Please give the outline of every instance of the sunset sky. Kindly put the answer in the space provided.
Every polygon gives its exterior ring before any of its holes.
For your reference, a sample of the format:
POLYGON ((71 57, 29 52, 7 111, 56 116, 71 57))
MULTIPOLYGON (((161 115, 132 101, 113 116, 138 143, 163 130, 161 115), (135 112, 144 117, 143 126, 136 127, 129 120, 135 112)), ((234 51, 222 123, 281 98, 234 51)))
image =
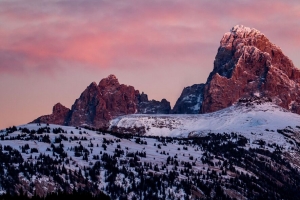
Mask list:
POLYGON ((43 1, 39 0, 0 0, 0 128, 27 123, 42 115, 51 113, 53 105, 58 102, 70 108, 74 101, 91 82, 97 82, 111 74, 115 74, 121 83, 134 86, 135 88, 148 94, 149 98, 159 100, 165 98, 170 101, 173 107, 183 88, 193 84, 205 82, 209 73, 213 68, 213 62, 222 36, 234 26, 240 24, 260 30, 290 58, 296 66, 300 67, 300 0, 291 1, 285 0, 231 0, 227 1, 221 0, 153 0, 149 1, 139 0, 102 1, 98 0, 43 1))

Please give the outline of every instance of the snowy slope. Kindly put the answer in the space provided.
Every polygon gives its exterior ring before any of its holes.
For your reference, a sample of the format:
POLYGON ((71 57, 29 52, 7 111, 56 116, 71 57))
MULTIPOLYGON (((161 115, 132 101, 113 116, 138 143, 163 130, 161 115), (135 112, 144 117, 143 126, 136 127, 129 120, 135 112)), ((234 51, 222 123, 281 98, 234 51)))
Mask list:
POLYGON ((239 103, 227 108, 213 113, 192 115, 129 115, 120 117, 113 120, 112 119, 110 128, 116 130, 120 130, 129 132, 137 128, 143 129, 145 135, 166 136, 186 137, 206 135, 206 134, 211 132, 216 133, 228 133, 235 132, 243 135, 251 140, 263 139, 269 142, 275 141, 282 145, 287 145, 283 134, 277 134, 277 129, 284 129, 289 126, 297 130, 295 127, 300 124, 300 115, 295 114, 269 102, 260 104, 255 104, 247 105, 239 103))
MULTIPOLYGON (((137 151, 143 152, 146 151, 148 156, 143 160, 151 162, 155 157, 156 159, 153 163, 159 163, 166 159, 166 155, 162 155, 157 152, 157 148, 153 143, 157 143, 157 139, 147 138, 141 140, 147 141, 147 145, 139 144, 136 143, 135 140, 122 139, 118 142, 111 143, 110 145, 107 145, 107 150, 104 151, 103 147, 101 145, 103 144, 103 140, 113 141, 119 139, 113 135, 107 134, 103 134, 99 132, 94 131, 83 128, 79 128, 68 126, 55 125, 51 124, 47 127, 50 127, 50 133, 44 133, 38 136, 50 135, 49 136, 51 144, 49 144, 36 140, 5 140, 0 142, 0 145, 8 145, 16 149, 20 149, 20 145, 28 144, 32 148, 36 148, 40 151, 36 155, 41 153, 53 157, 52 151, 46 151, 53 144, 63 144, 65 149, 68 149, 66 152, 69 157, 73 157, 73 160, 81 167, 91 165, 87 162, 83 161, 81 157, 79 158, 74 157, 74 151, 70 150, 71 147, 80 143, 89 150, 94 149, 90 152, 89 157, 91 158, 95 155, 99 155, 100 151, 106 152, 110 155, 114 155, 114 151, 118 144, 119 144, 129 152, 135 153, 137 151), (61 128, 67 132, 63 133, 56 134, 51 131, 56 128, 61 128), (63 140, 59 143, 55 142, 55 138, 59 138, 63 134, 68 140, 63 140), (73 140, 69 138, 77 137, 80 140, 73 140), (93 148, 89 148, 89 144, 93 144, 93 148), (81 140, 82 136, 86 140, 81 140), (145 150, 144 146, 148 148, 145 150)), ((42 127, 46 127, 46 124, 42 124, 39 126, 36 124, 27 124, 16 127, 19 128, 27 128, 30 130, 37 130, 42 127)), ((171 144, 168 149, 169 155, 174 156, 177 154, 177 149, 183 145, 176 145, 171 144)), ((20 131, 16 131, 9 134, 4 138, 15 137, 19 135, 27 136, 29 134, 25 134, 20 131)), ((189 153, 195 157, 202 156, 198 152, 191 150, 189 153)), ((27 153, 22 153, 22 156, 26 158, 31 155, 27 153)), ((187 161, 190 159, 184 155, 181 160, 187 161)), ((94 163, 97 160, 91 160, 90 162, 94 163)), ((71 168, 75 166, 69 165, 71 168)), ((180 158, 182 157, 178 155, 180 158)))
MULTIPOLYGON (((140 138, 146 144, 140 144, 136 142, 136 138, 130 139, 121 139, 112 135, 79 127, 63 126, 59 125, 33 124, 17 125, 17 131, 8 134, 6 130, 1 130, 0 135, 4 135, 4 138, 0 140, 0 147, 9 146, 16 150, 20 151, 21 155, 25 162, 30 162, 37 163, 36 158, 40 155, 46 155, 53 159, 61 158, 59 154, 53 152, 51 145, 57 146, 62 145, 67 156, 56 166, 60 167, 64 166, 68 170, 74 171, 79 170, 83 170, 82 175, 84 176, 84 169, 88 169, 94 166, 100 159, 94 159, 94 156, 101 156, 106 153, 110 156, 114 156, 116 149, 125 150, 124 154, 119 158, 119 162, 125 161, 128 168, 130 157, 126 156, 131 153, 134 154, 138 152, 146 153, 146 157, 139 157, 141 163, 150 163, 154 166, 157 165, 161 167, 166 161, 169 156, 178 158, 181 162, 191 162, 190 157, 200 160, 202 153, 198 148, 189 148, 188 151, 182 152, 183 147, 188 145, 173 142, 164 147, 163 143, 154 138, 140 138), (74 156, 74 147, 78 146, 80 144, 89 151, 86 161, 82 155, 78 157, 74 156), (30 130, 37 130, 45 127, 49 127, 50 132, 39 134, 27 134, 22 132, 21 129, 26 128, 30 130), (51 143, 42 142, 41 139, 29 139, 31 135, 35 135, 40 137, 45 136, 49 136, 51 143), (66 139, 56 143, 55 138, 60 138, 62 134, 66 139), (65 131, 64 133, 53 133, 54 129, 61 129, 65 131), (21 151, 24 145, 29 145, 30 149, 23 152, 21 151), (30 153, 31 148, 37 148, 38 152, 30 153), (106 148, 103 147, 104 141, 110 141, 106 148), (70 157, 70 162, 65 161, 70 157), (20 136, 20 139, 15 138, 20 136)), ((32 183, 37 184, 46 184, 39 190, 38 194, 44 194, 60 189, 56 186, 51 190, 48 188, 56 184, 51 177, 43 176, 40 174, 29 176, 30 179, 24 177, 23 173, 19 174, 20 179, 26 185, 32 183)), ((103 190, 108 185, 104 174, 109 172, 102 166, 98 182, 94 182, 99 190, 103 190)), ((118 174, 115 180, 115 184, 125 189, 130 188, 132 184, 123 174, 118 174)), ((165 188, 172 196, 182 199, 185 193, 181 191, 172 191, 172 188, 165 188)), ((192 169, 201 171, 208 168, 208 164, 202 164, 198 161, 192 169)), ((147 173, 161 174, 164 172, 157 172, 151 169, 147 173)), ((0 183, 0 194, 5 192, 0 183)), ((166 169, 171 171, 173 166, 168 166, 166 169)), ((71 187, 75 187, 75 183, 69 183, 71 187)), ((139 178, 136 178, 135 182, 140 183, 139 178)), ((186 175, 179 178, 186 179, 186 175)), ((128 169, 133 171, 134 167, 128 169)), ((36 187, 32 190, 38 190, 36 187)))
MULTIPOLYGON (((253 195, 240 192, 244 189, 234 187, 237 183, 227 184, 225 188, 222 184, 235 177, 243 176, 238 181, 246 182, 250 180, 259 186, 255 192, 256 196, 264 191, 267 195, 270 191, 265 188, 265 181, 277 171, 282 172, 275 177, 282 176, 290 178, 280 180, 283 186, 289 187, 289 182, 284 181, 295 178, 295 182, 300 174, 294 169, 300 169, 300 162, 299 145, 290 143, 284 135, 277 132, 265 132, 261 135, 253 135, 245 130, 246 138, 229 132, 218 135, 205 133, 206 137, 189 139, 117 135, 80 128, 55 125, 37 124, 20 125, 12 132, 3 129, 0 133, 0 170, 0 187, 0 193, 5 193, 7 189, 16 190, 21 187, 31 195, 35 193, 42 195, 60 190, 77 189, 83 187, 95 192, 103 191, 114 199, 123 199, 124 194, 130 199, 193 199, 209 197, 214 192, 215 184, 219 184, 223 193, 233 198, 241 199, 253 195), (261 137, 268 141, 267 134, 277 140, 259 144, 248 137, 261 137), (270 164, 258 171, 258 167, 266 162, 270 164), (82 145, 83 149, 77 152, 81 155, 76 156, 76 149, 82 145), (46 132, 36 132, 42 128, 46 128, 46 132), (63 148, 61 152, 57 151, 58 146, 63 148), (49 137, 49 141, 44 141, 43 137, 49 137), (18 160, 13 159, 18 155, 15 151, 19 152, 18 160), (24 133, 25 127, 31 133, 24 133), (244 174, 249 175, 245 180, 244 174), (64 131, 57 134, 57 130, 64 131), (29 149, 23 149, 27 145, 29 149), (32 152, 34 148, 38 152, 32 152), (281 156, 286 160, 283 162, 281 156), (9 150, 11 147, 14 151, 9 150)), ((295 116, 270 104, 262 106, 256 106, 256 113, 244 108, 219 112, 218 117, 214 117, 217 113, 202 116, 206 123, 218 125, 217 122, 229 122, 224 127, 228 128, 231 121, 225 121, 232 117, 238 120, 239 116, 233 116, 239 112, 241 116, 248 117, 252 115, 267 118, 264 114, 277 113, 282 121, 286 116, 295 116), (215 118, 215 122, 208 120, 215 118), (266 107, 270 110, 265 112, 266 107)), ((200 116, 188 116, 186 120, 181 116, 160 116, 139 115, 130 118, 132 122, 140 122, 139 125, 157 123, 164 130, 170 129, 179 132, 189 128, 184 122, 196 127, 197 121, 201 120, 200 116)), ((250 123, 242 126, 255 128, 263 125, 259 123, 250 123)), ((159 129, 153 125, 150 129, 157 130, 152 134, 157 134, 159 129)), ((276 121, 269 120, 269 125, 274 125, 276 121)), ((296 129, 290 128, 294 135, 296 129)), ((296 119, 292 121, 296 126, 296 119)), ((189 134, 181 134, 186 137, 189 134)))
MULTIPOLYGON (((145 167, 147 174, 154 174, 161 175, 174 169, 174 165, 167 165, 166 168, 161 169, 162 166, 165 165, 168 157, 175 157, 181 162, 191 163, 194 162, 193 169, 195 172, 208 170, 209 165, 199 161, 203 155, 203 151, 193 145, 181 143, 177 141, 166 143, 154 138, 141 138, 142 141, 147 143, 141 144, 136 142, 136 138, 128 139, 121 139, 112 135, 77 127, 64 126, 49 124, 51 125, 41 124, 28 124, 17 126, 17 131, 10 133, 4 130, 0 131, 0 136, 5 136, 0 141, 0 147, 10 146, 14 149, 19 151, 25 162, 33 163, 37 164, 37 157, 40 155, 46 155, 53 159, 59 160, 56 165, 59 169, 63 167, 72 173, 81 169, 84 177, 86 173, 84 169, 88 170, 98 163, 100 159, 94 159, 94 156, 101 156, 106 153, 110 156, 114 156, 116 149, 125 151, 121 158, 117 158, 119 167, 124 166, 130 171, 134 172, 136 176, 135 180, 136 184, 140 183, 140 178, 137 173, 135 167, 129 167, 129 162, 132 157, 127 157, 129 153, 135 154, 137 152, 145 152, 146 157, 139 157, 139 163, 150 163, 154 167, 156 164, 160 170, 148 169, 145 167), (73 148, 80 144, 89 151, 87 161, 81 156, 75 157, 73 148), (24 128, 35 131, 44 127, 49 127, 50 133, 34 134, 26 134, 20 130, 24 128), (57 146, 62 145, 67 156, 63 159, 60 154, 54 153, 52 145, 57 146), (28 139, 33 135, 40 137, 49 136, 51 143, 46 143, 38 139, 28 139), (54 138, 59 138, 63 136, 67 139, 57 143, 54 138), (62 129, 65 133, 54 133, 54 129, 62 129), (21 151, 24 145, 29 145, 29 149, 25 151, 21 151), (110 141, 106 148, 103 147, 104 141, 110 141), (30 150, 36 148, 38 152, 31 153, 30 150), (125 164, 120 163, 125 160, 125 164), (74 139, 76 137, 79 139, 74 139)), ((38 173, 34 175, 29 175, 25 176, 24 173, 19 173, 19 179, 24 185, 24 190, 34 186, 31 190, 36 191, 40 195, 44 195, 48 192, 52 192, 62 188, 51 177, 38 173)), ((101 166, 99 178, 97 182, 93 182, 99 190, 103 190, 108 194, 110 194, 108 189, 104 190, 108 186, 107 175, 110 171, 101 166)), ((114 184, 122 188, 126 191, 132 186, 132 180, 128 179, 124 174, 120 173, 115 177, 114 184)), ((184 199, 185 193, 182 189, 171 187, 166 187, 166 192, 170 197, 165 199, 184 199)), ((73 188, 78 188, 79 183, 73 183, 67 180, 63 180, 73 188)), ((179 175, 178 181, 187 179, 187 175, 179 175)), ((0 183, 0 194, 5 192, 0 183)), ((178 166, 178 171, 185 168, 184 166, 178 166)), ((132 194, 128 193, 128 200, 132 194)), ((29 191, 28 195, 33 195, 29 191)), ((19 166, 13 165, 17 168, 19 166)))

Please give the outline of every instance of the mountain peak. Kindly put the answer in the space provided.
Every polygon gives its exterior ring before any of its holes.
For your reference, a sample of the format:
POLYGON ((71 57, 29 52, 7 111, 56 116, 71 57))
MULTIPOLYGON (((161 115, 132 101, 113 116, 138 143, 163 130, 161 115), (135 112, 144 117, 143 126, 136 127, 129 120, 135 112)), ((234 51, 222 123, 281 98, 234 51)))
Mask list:
POLYGON ((109 80, 114 79, 118 80, 116 76, 114 74, 110 74, 106 79, 111 79, 109 80))
POLYGON ((58 102, 59 103, 56 103, 53 107, 53 113, 68 112, 69 110, 69 109, 65 107, 65 106, 58 102))
POLYGON ((116 76, 112 74, 111 74, 106 78, 102 79, 99 84, 99 87, 114 86, 119 86, 120 84, 116 76))
POLYGON ((203 101, 201 109, 201 113, 213 112, 227 107, 235 103, 241 98, 250 96, 254 93, 259 93, 261 97, 268 97, 276 104, 284 108, 300 114, 300 100, 300 94, 296 88, 300 88, 300 73, 299 69, 295 68, 291 60, 285 55, 279 47, 275 45, 261 32, 253 28, 249 28, 242 25, 236 25, 227 34, 226 32, 220 42, 220 46, 214 62, 214 68, 207 80, 203 97, 203 101))
POLYGON ((230 33, 236 35, 240 36, 245 37, 253 35, 262 35, 262 33, 256 29, 254 28, 246 27, 243 25, 237 25, 233 27, 230 31, 230 33))
POLYGON ((93 87, 97 87, 97 83, 96 82, 92 82, 88 87, 88 88, 93 87))
POLYGON ((244 47, 248 46, 252 46, 264 52, 268 53, 272 55, 271 49, 280 49, 276 45, 272 44, 265 35, 258 30, 254 28, 244 27, 246 26, 240 25, 236 25, 228 32, 224 34, 220 42, 220 45, 219 50, 223 50, 222 51, 217 53, 228 53, 224 50, 228 50, 233 51, 236 49, 240 49, 239 53, 242 53, 244 47))

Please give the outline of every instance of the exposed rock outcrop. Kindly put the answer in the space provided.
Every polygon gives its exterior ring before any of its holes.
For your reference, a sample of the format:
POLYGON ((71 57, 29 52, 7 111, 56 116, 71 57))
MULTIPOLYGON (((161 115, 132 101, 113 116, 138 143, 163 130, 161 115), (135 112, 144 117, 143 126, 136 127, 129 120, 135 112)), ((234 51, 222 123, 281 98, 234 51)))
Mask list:
POLYGON ((108 121, 117 116, 135 113, 136 109, 135 96, 135 91, 133 87, 122 84, 119 84, 118 79, 113 75, 111 75, 106 78, 101 80, 98 86, 95 82, 90 84, 87 88, 75 102, 72 107, 70 117, 67 124, 74 126, 83 125, 87 125, 95 127, 102 127, 106 126, 108 121))
POLYGON ((232 28, 230 32, 226 33, 221 40, 219 49, 214 62, 214 69, 210 74, 207 81, 204 92, 203 101, 201 109, 201 113, 213 112, 227 107, 238 101, 240 98, 254 96, 268 97, 275 103, 280 106, 293 112, 300 114, 300 91, 299 93, 300 72, 288 57, 284 55, 280 48, 270 42, 267 37, 256 29, 244 27, 239 25, 232 28))
POLYGON ((270 42, 266 36, 257 30, 238 25, 232 28, 230 32, 226 33, 221 40, 219 49, 214 62, 214 67, 205 84, 196 84, 184 89, 173 110, 171 111, 170 103, 164 99, 159 102, 154 100, 149 101, 147 95, 136 90, 131 86, 120 84, 117 78, 113 74, 101 80, 99 84, 94 83, 90 84, 87 88, 75 102, 71 109, 66 108, 60 104, 55 105, 52 114, 40 117, 32 122, 45 123, 52 123, 56 124, 77 126, 86 125, 94 127, 107 127, 110 120, 122 115, 137 113, 144 114, 166 114, 170 113, 183 114, 192 114, 213 112, 230 106, 243 98, 255 97, 261 97, 269 99, 276 104, 290 111, 300 114, 300 70, 295 67, 290 59, 284 55, 280 48, 270 42))
POLYGON ((68 117, 70 111, 71 110, 67 108, 60 103, 54 104, 52 114, 48 115, 45 115, 38 118, 33 121, 36 123, 51 123, 55 124, 66 125, 66 120, 68 117))
POLYGON ((170 112, 170 103, 164 99, 161 102, 153 100, 148 102, 148 97, 145 93, 140 94, 138 90, 135 90, 133 86, 129 86, 119 83, 118 79, 113 75, 110 75, 106 78, 102 79, 98 85, 94 82, 89 85, 82 93, 72 106, 71 110, 59 104, 54 106, 52 114, 40 117, 33 121, 32 123, 48 123, 64 125, 79 126, 85 125, 98 128, 103 128, 108 127, 109 120, 122 115, 138 113, 146 114, 150 113, 157 114, 165 114, 170 112))
POLYGON ((148 98, 147 94, 144 94, 142 91, 142 94, 138 95, 137 94, 138 104, 138 109, 137 113, 142 114, 169 114, 171 110, 170 101, 169 103, 166 99, 162 99, 159 103, 159 101, 153 100, 149 101, 148 98))
POLYGON ((186 87, 183 90, 180 97, 178 99, 172 111, 173 114, 198 114, 200 111, 203 99, 203 93, 205 85, 206 84, 194 84, 194 85, 186 87))

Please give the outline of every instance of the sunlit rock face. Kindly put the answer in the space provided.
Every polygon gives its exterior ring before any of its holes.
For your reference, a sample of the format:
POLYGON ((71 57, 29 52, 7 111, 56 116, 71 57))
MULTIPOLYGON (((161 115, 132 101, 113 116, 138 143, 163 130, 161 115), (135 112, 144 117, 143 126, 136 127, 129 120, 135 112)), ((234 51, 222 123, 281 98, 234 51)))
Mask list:
POLYGON ((116 117, 129 114, 139 113, 143 114, 147 113, 158 114, 166 114, 170 112, 170 103, 164 99, 161 102, 153 100, 149 101, 147 95, 143 93, 142 94, 132 86, 121 84, 119 82, 115 75, 110 75, 106 78, 102 79, 98 85, 94 82, 89 85, 82 93, 78 99, 76 99, 70 110, 60 104, 54 105, 53 112, 51 115, 47 115, 40 117, 33 121, 35 123, 47 123, 63 125, 80 126, 85 126, 83 125, 99 128, 104 128, 108 126, 110 120, 116 117))
POLYGON ((240 98, 252 96, 268 97, 276 104, 293 112, 300 114, 300 100, 299 93, 300 71, 295 67, 290 59, 284 55, 280 48, 270 42, 266 36, 258 30, 239 25, 232 28, 230 32, 224 34, 220 42, 220 46, 214 62, 214 68, 208 77, 203 96, 203 102, 201 108, 200 113, 204 113, 213 112, 227 107, 238 101, 240 98))
POLYGON ((45 115, 38 118, 33 121, 33 122, 38 123, 51 123, 63 125, 66 125, 66 121, 65 121, 68 117, 70 110, 71 109, 67 108, 60 103, 54 104, 52 114, 48 115, 45 115))

